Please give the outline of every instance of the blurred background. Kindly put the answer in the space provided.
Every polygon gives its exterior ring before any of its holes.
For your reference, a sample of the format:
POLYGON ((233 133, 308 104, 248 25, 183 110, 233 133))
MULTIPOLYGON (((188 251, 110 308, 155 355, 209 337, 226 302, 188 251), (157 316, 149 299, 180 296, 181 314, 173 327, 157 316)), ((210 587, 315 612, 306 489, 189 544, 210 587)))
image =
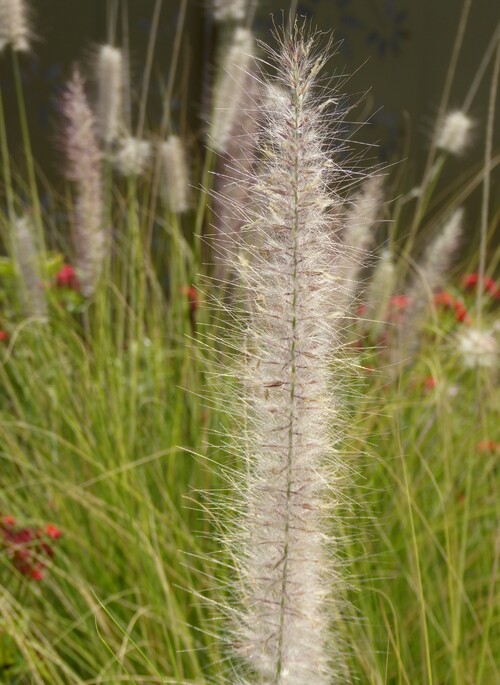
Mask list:
MULTIPOLYGON (((449 94, 448 108, 462 108, 467 101, 469 113, 476 123, 473 147, 467 152, 467 166, 481 161, 491 64, 482 64, 500 20, 500 4, 494 0, 338 0, 257 0, 255 4, 254 29, 263 40, 268 40, 273 20, 281 21, 281 12, 296 7, 299 14, 307 16, 320 30, 332 31, 339 42, 339 53, 332 62, 332 69, 351 74, 344 87, 351 96, 366 94, 360 112, 369 121, 360 134, 362 141, 378 145, 374 154, 382 163, 408 159, 407 173, 414 175, 423 163, 450 66, 461 17, 468 16, 449 94)), ((95 46, 109 40, 126 48, 130 56, 132 90, 140 101, 142 76, 155 12, 160 12, 148 104, 149 129, 154 130, 161 116, 162 94, 167 78, 177 26, 182 23, 183 31, 172 106, 172 121, 181 132, 201 133, 205 123, 214 60, 220 33, 210 16, 210 0, 37 0, 33 4, 33 24, 38 39, 32 52, 22 57, 22 67, 35 154, 48 174, 57 173, 58 162, 54 159, 58 125, 58 96, 74 62, 79 61, 90 74, 95 46)), ((0 84, 6 108, 13 151, 19 133, 12 72, 7 55, 0 60, 0 84)))

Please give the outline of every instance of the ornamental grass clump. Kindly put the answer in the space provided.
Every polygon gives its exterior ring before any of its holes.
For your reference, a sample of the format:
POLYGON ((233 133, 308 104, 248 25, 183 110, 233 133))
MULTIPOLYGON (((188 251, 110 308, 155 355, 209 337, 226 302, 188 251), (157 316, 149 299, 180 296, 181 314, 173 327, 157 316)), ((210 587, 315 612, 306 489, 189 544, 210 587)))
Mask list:
POLYGON ((336 557, 333 518, 341 501, 340 486, 343 470, 338 450, 341 433, 338 374, 346 374, 347 361, 342 353, 341 309, 352 284, 343 284, 338 275, 343 273, 339 237, 343 203, 337 193, 349 180, 349 173, 333 162, 342 124, 336 94, 325 98, 317 80, 328 57, 316 49, 317 38, 296 22, 289 30, 277 31, 278 50, 267 49, 266 65, 272 62, 276 72, 271 82, 282 87, 274 108, 268 101, 262 108, 262 119, 257 148, 260 161, 257 173, 249 180, 248 199, 241 211, 246 220, 243 228, 247 253, 235 260, 246 314, 239 341, 245 352, 237 372, 243 426, 237 445, 245 464, 245 483, 237 486, 235 506, 239 522, 230 539, 230 550, 234 551, 237 601, 234 610, 231 643, 239 658, 229 682, 275 685, 325 685, 348 680, 343 663, 341 641, 333 625, 340 617, 342 600, 340 564, 336 557))

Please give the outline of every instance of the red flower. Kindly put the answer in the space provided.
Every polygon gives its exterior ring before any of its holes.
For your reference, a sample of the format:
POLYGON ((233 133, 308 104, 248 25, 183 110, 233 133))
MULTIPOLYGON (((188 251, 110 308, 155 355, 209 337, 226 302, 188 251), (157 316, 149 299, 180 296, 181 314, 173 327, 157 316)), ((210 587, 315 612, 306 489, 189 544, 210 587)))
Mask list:
POLYGON ((14 516, 4 516, 0 523, 0 544, 3 543, 7 555, 18 572, 32 580, 39 581, 43 579, 46 562, 43 558, 52 558, 54 554, 53 546, 43 539, 45 535, 53 540, 57 540, 63 533, 52 524, 48 524, 43 528, 38 529, 26 527, 16 529, 14 516))
POLYGON ((455 318, 457 322, 470 323, 470 321, 467 310, 463 302, 447 291, 440 291, 435 294, 433 300, 435 305, 444 307, 446 309, 452 309, 455 313, 455 318))
POLYGON ((9 338, 9 333, 3 330, 0 330, 0 342, 6 342, 9 338))
POLYGON ((62 534, 62 531, 52 524, 47 524, 45 528, 45 532, 47 536, 55 540, 60 538, 62 534))
MULTIPOLYGON (((483 279, 483 290, 487 292, 495 299, 500 299, 500 288, 497 284, 495 280, 490 277, 484 276, 483 279)), ((473 273, 464 277, 463 282, 463 286, 467 289, 473 289, 477 287, 479 283, 480 279, 480 275, 477 273, 473 273)))
POLYGON ((395 295, 391 297, 390 302, 390 309, 395 310, 401 310, 405 309, 408 305, 410 300, 409 296, 405 294, 401 294, 399 295, 395 295))
POLYGON ((68 289, 79 290, 79 284, 78 279, 76 273, 74 269, 71 265, 65 264, 61 268, 56 276, 56 283, 57 287, 66 288, 68 289))
POLYGON ((435 294, 433 300, 434 300, 434 304, 438 306, 442 306, 446 308, 453 308, 455 303, 455 299, 452 294, 447 291, 440 291, 435 294))
POLYGON ((469 325, 471 322, 466 308, 464 304, 460 300, 456 300, 454 304, 455 316, 457 322, 461 322, 465 323, 469 325))
POLYGON ((424 388, 427 392, 429 392, 435 388, 437 384, 437 380, 434 376, 429 376, 425 378, 423 382, 424 388))
POLYGON ((496 442, 492 440, 485 439, 477 443, 476 448, 478 452, 484 452, 492 454, 496 452, 500 452, 500 442, 496 442))
POLYGON ((41 581, 43 578, 43 573, 42 568, 43 570, 44 566, 42 563, 38 563, 38 564, 30 569, 29 574, 24 574, 30 576, 30 578, 36 581, 41 581))

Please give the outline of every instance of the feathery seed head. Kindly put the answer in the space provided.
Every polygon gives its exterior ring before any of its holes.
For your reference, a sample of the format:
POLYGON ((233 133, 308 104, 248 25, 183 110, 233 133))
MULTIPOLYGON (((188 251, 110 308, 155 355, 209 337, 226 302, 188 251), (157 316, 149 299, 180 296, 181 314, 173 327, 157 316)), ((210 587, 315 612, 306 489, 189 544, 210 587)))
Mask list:
POLYGON ((236 22, 245 20, 248 3, 248 0, 212 0, 212 13, 215 21, 220 22, 231 21, 236 22))
POLYGON ((251 78, 250 73, 254 55, 254 37, 250 30, 239 27, 235 31, 232 43, 228 51, 223 64, 215 87, 212 116, 207 137, 207 143, 210 148, 220 153, 226 152, 236 118, 240 112, 241 104, 245 97, 245 92, 251 78))
POLYGON ((107 144, 111 143, 119 137, 122 121, 124 76, 123 57, 120 50, 109 45, 102 45, 99 51, 97 59, 97 117, 99 137, 107 144))
POLYGON ((465 114, 458 110, 449 113, 445 118, 442 124, 437 141, 437 147, 450 154, 458 156, 464 152, 470 142, 470 134, 472 130, 472 120, 465 114))
POLYGON ((189 208, 189 176, 184 147, 180 139, 176 135, 172 135, 160 146, 160 152, 163 176, 162 191, 165 201, 172 211, 176 213, 181 213, 186 212, 189 208))
POLYGON ((23 52, 29 51, 31 34, 28 23, 27 10, 24 0, 0 0, 0 52, 2 52, 9 43, 13 50, 23 52))
POLYGON ((332 360, 339 358, 341 334, 337 313, 342 284, 336 276, 343 262, 339 261, 339 244, 331 232, 332 221, 340 221, 342 203, 329 189, 349 179, 340 168, 330 163, 330 122, 340 127, 341 121, 327 114, 314 89, 326 57, 315 50, 315 41, 298 22, 287 32, 279 32, 279 50, 267 49, 277 73, 273 81, 282 88, 275 107, 269 98, 260 111, 262 119, 257 152, 260 163, 255 174, 240 180, 250 188, 241 209, 247 246, 245 258, 234 261, 248 311, 243 335, 245 355, 237 371, 244 426, 239 445, 245 459, 247 479, 235 503, 241 517, 234 538, 237 550, 240 608, 235 610, 233 644, 256 681, 270 685, 330 685, 335 674, 346 680, 338 641, 329 630, 341 598, 339 574, 329 530, 329 516, 339 501, 338 483, 341 469, 336 449, 340 436, 337 395, 333 395, 332 360))
POLYGON ((145 171, 149 163, 151 156, 151 147, 150 142, 130 136, 119 139, 117 150, 112 154, 111 159, 114 167, 122 176, 129 177, 142 175, 145 171))
POLYGON ((95 120, 87 100, 84 88, 84 82, 79 71, 75 69, 62 98, 62 112, 65 118, 64 135, 64 147, 67 159, 66 178, 75 183, 74 224, 73 242, 76 256, 76 268, 82 292, 85 296, 90 296, 94 291, 100 275, 106 247, 106 242, 103 227, 103 208, 101 166, 102 156, 97 142, 95 120))

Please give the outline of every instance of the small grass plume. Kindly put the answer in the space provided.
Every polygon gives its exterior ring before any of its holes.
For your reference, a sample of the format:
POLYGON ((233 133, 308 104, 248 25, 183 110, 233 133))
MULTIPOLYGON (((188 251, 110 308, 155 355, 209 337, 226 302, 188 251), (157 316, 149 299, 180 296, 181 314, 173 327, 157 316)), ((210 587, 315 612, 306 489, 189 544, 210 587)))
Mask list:
POLYGON ((62 98, 62 113, 64 117, 64 128, 63 145, 66 156, 66 177, 76 185, 76 192, 73 227, 74 233, 73 240, 78 277, 82 287, 82 293, 86 296, 92 295, 97 285, 104 261, 107 241, 103 226, 103 195, 102 186, 103 182, 101 166, 102 156, 96 137, 96 126, 93 114, 88 104, 84 88, 84 83, 79 71, 75 69, 62 98))

